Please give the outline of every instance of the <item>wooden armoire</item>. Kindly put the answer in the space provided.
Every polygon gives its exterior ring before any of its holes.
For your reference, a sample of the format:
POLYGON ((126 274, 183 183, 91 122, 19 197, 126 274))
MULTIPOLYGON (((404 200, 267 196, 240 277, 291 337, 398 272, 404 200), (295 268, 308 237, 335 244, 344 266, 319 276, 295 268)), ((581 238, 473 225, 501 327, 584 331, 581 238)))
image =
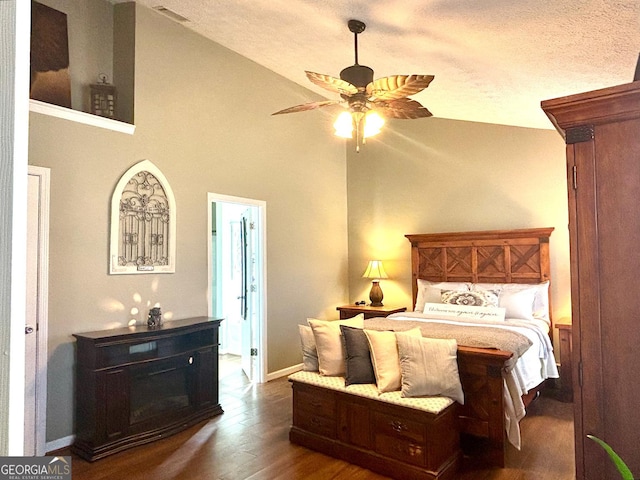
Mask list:
POLYGON ((609 459, 597 445, 585 436, 590 433, 608 442, 630 467, 636 478, 640 476, 640 82, 627 84, 542 102, 542 107, 566 142, 570 245, 572 312, 572 322, 576 473, 578 479, 600 480, 620 478, 609 459))

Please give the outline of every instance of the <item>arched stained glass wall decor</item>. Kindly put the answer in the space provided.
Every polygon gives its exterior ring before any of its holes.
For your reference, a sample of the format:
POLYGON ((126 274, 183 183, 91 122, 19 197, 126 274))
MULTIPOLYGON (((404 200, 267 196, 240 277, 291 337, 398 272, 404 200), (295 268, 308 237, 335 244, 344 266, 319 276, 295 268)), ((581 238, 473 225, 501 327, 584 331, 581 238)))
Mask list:
POLYGON ((167 273, 175 272, 176 203, 170 185, 160 170, 150 161, 144 160, 130 168, 121 178, 114 191, 111 206, 110 274, 167 273))

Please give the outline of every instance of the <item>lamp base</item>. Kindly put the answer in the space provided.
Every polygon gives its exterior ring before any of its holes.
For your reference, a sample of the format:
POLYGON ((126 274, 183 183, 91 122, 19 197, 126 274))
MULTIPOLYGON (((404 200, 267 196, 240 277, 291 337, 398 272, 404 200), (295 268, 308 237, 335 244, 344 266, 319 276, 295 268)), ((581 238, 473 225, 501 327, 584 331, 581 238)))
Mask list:
POLYGON ((371 301, 371 306, 378 307, 383 306, 382 300, 383 298, 383 293, 378 281, 373 281, 369 297, 371 301))

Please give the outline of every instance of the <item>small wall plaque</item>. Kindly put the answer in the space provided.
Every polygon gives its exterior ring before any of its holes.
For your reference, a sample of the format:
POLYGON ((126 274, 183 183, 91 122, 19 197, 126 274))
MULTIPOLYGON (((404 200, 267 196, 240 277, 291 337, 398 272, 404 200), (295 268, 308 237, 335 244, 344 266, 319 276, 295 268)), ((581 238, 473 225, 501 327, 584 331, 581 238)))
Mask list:
POLYGON ((107 82, 107 76, 101 73, 100 78, 100 83, 90 85, 91 107, 91 113, 100 116, 113 119, 115 118, 116 98, 116 88, 107 82))

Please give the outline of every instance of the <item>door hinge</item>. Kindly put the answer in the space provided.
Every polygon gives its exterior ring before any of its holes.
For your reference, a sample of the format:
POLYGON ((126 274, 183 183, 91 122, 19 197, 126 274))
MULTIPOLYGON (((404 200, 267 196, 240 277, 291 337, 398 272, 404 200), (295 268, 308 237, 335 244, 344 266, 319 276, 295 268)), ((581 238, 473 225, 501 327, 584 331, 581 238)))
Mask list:
POLYGON ((581 360, 578 364, 578 380, 579 386, 583 387, 583 364, 581 360))
POLYGON ((572 169, 573 185, 573 189, 576 190, 577 190, 577 166, 573 164, 572 169))
POLYGON ((258 354, 258 349, 256 348, 251 348, 250 351, 250 355, 253 356, 257 356, 258 354))

